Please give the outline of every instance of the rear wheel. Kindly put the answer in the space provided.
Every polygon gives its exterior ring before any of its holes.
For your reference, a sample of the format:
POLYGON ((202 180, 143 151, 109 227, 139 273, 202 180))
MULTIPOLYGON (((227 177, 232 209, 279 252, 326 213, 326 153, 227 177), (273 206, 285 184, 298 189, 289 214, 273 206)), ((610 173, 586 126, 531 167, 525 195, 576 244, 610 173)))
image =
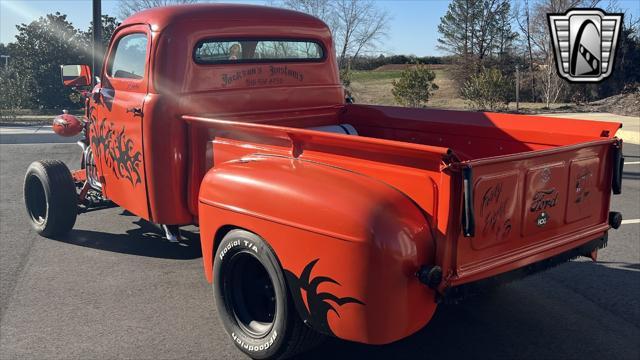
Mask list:
POLYGON ((287 358, 303 352, 320 343, 323 337, 301 321, 289 296, 282 271, 273 251, 266 242, 255 234, 242 230, 232 230, 222 240, 218 248, 214 262, 213 290, 219 316, 227 332, 237 347, 252 358, 257 359, 287 358))
POLYGON ((25 176, 24 185, 24 200, 33 228, 41 235, 47 237, 54 237, 68 233, 73 228, 77 214, 77 195, 73 179, 69 170, 63 162, 55 160, 34 161, 29 167, 25 176))

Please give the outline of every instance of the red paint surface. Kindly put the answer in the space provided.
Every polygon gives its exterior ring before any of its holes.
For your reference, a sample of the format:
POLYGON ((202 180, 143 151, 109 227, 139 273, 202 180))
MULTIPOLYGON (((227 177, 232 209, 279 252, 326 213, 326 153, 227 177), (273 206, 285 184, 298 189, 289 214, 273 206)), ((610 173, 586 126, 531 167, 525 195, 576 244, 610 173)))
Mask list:
POLYGON ((418 282, 415 273, 421 265, 441 265, 445 278, 439 289, 499 274, 566 251, 606 233, 611 188, 613 136, 621 124, 515 115, 344 104, 330 32, 323 22, 301 13, 256 6, 207 4, 146 10, 126 20, 113 36, 112 44, 129 32, 143 32, 149 36, 148 65, 144 80, 114 80, 103 74, 100 101, 92 101, 92 129, 103 119, 132 142, 124 149, 140 153, 140 184, 115 176, 112 164, 103 158, 98 163, 106 195, 120 205, 146 219, 163 224, 200 224, 205 275, 210 281, 216 234, 227 226, 245 228, 262 236, 273 248, 283 268, 297 274, 314 259, 320 258, 312 274, 335 278, 340 284, 324 284, 321 290, 362 300, 366 305, 348 304, 340 308, 340 317, 329 315, 330 328, 341 338, 375 344, 388 343, 412 334, 427 323, 435 310, 435 292, 418 282), (275 85, 258 79, 270 79, 269 64, 197 65, 191 57, 195 44, 202 39, 240 37, 292 38, 316 40, 326 48, 327 58, 317 63, 277 63, 304 74, 304 82, 283 79, 275 85), (466 239, 461 232, 462 187, 461 168, 473 168, 476 236, 466 239), (543 228, 534 224, 540 210, 530 211, 537 191, 555 189, 553 206, 548 202, 549 221, 543 228), (350 123, 360 136, 316 132, 304 128, 350 123), (239 80, 225 85, 223 76, 240 72, 239 80), (126 108, 140 106, 144 116, 133 116, 126 108), (589 193, 583 201, 575 202, 587 189, 589 193))

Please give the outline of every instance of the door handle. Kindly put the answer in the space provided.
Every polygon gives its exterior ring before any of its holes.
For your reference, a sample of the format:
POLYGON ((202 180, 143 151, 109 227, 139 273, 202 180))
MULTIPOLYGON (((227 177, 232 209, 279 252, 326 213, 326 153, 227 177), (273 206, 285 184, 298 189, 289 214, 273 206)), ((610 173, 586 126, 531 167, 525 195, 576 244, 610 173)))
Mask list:
POLYGON ((137 107, 130 107, 132 108, 127 108, 126 111, 128 113, 132 112, 134 116, 138 116, 142 117, 143 115, 142 109, 137 107))

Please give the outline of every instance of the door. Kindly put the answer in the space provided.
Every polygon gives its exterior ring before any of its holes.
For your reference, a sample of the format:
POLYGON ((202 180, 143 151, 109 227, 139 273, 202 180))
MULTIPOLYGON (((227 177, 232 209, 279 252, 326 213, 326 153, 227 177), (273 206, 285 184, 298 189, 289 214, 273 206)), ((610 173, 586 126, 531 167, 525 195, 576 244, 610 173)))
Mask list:
POLYGON ((142 123, 144 111, 144 101, 148 88, 149 58, 151 38, 147 26, 135 25, 118 31, 109 51, 103 71, 100 91, 91 125, 91 145, 101 174, 100 179, 105 196, 129 211, 145 219, 149 219, 144 163, 142 123))

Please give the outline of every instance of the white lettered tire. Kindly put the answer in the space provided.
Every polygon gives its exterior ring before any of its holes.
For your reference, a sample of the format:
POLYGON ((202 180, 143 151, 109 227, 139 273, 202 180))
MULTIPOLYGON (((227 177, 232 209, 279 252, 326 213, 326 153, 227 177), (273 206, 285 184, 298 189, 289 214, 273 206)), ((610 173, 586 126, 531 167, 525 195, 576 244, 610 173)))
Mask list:
POLYGON ((250 232, 238 229, 228 232, 221 241, 215 254, 213 270, 213 291, 219 316, 227 333, 238 348, 253 359, 284 359, 303 352, 320 343, 323 337, 301 321, 290 298, 284 276, 279 262, 270 246, 260 237, 250 232))

